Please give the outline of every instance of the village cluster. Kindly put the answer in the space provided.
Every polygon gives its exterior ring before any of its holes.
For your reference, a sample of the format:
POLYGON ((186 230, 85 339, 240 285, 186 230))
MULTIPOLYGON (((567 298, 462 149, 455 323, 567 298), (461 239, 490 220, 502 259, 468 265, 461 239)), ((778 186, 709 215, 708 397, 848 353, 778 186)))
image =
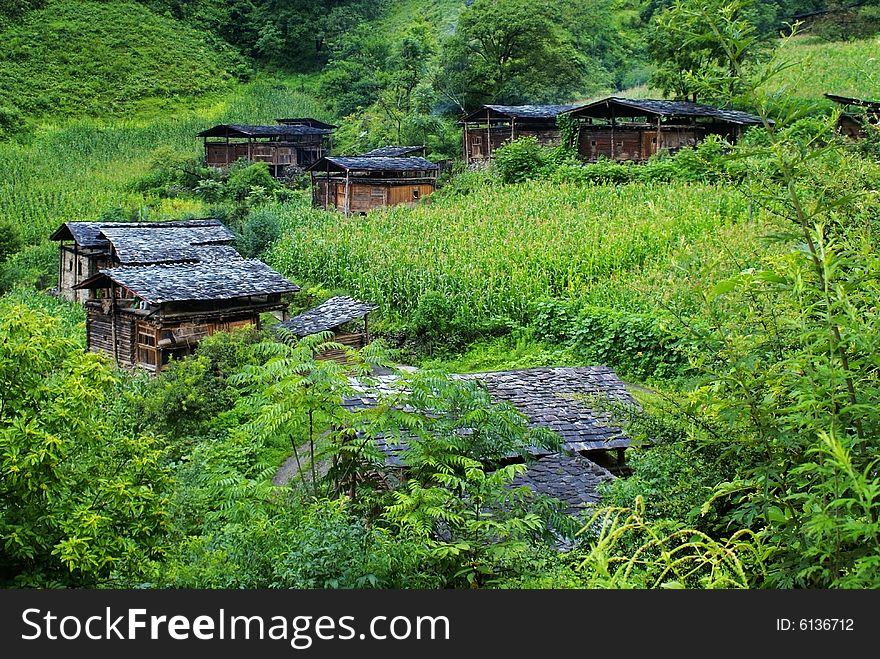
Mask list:
MULTIPOLYGON (((377 306, 341 295, 290 319, 286 297, 301 288, 259 260, 243 258, 232 245, 236 236, 217 219, 155 222, 66 222, 50 236, 59 243, 58 293, 86 308, 86 343, 89 350, 108 354, 120 367, 141 368, 155 375, 171 360, 189 355, 204 337, 243 326, 260 327, 260 314, 271 313, 292 336, 302 337, 330 330, 336 342, 358 349, 370 342, 368 316, 377 306)), ((502 144, 529 135, 545 146, 561 143, 561 117, 567 117, 575 128, 574 144, 581 159, 643 162, 655 154, 694 145, 713 133, 735 143, 747 128, 763 123, 756 115, 687 102, 611 97, 584 105, 486 105, 460 119, 464 160, 471 168, 485 165, 502 144)), ((596 396, 625 405, 637 405, 622 381, 608 367, 538 368, 455 376, 480 379, 495 401, 509 401, 532 423, 559 433, 563 441, 562 453, 535 452, 535 460, 517 482, 562 500, 573 513, 598 500, 597 484, 626 471, 625 451, 631 440, 590 402, 596 396)), ((439 166, 427 159, 423 146, 387 146, 353 156, 331 156, 333 125, 311 118, 290 118, 269 126, 222 124, 203 132, 206 165, 224 168, 241 159, 266 163, 273 177, 284 178, 305 172, 310 174, 313 206, 345 213, 365 213, 372 208, 415 203, 434 192, 439 166)), ((837 127, 845 134, 856 138, 863 128, 854 114, 843 113, 837 127)), ((375 392, 366 391, 344 403, 352 411, 375 403, 375 392)), ((863 106, 876 115, 880 110, 856 99, 825 95, 845 106, 863 106)), ((392 464, 401 446, 382 446, 392 464)), ((324 353, 323 358, 344 359, 340 351, 324 353)))

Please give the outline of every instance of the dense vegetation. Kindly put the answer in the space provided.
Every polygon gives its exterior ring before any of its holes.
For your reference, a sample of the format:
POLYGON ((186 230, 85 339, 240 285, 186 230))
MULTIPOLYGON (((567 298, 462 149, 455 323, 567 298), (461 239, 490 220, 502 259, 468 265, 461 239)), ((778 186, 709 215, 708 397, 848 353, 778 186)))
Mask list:
POLYGON ((877 440, 880 422, 877 220, 880 215, 880 140, 875 130, 859 145, 838 139, 821 91, 880 97, 870 64, 878 37, 828 44, 855 11, 869 25, 877 4, 870 1, 780 45, 771 39, 782 19, 825 3, 602 0, 598 3, 495 1, 411 3, 146 0, 139 3, 23 0, 4 4, 0 176, 0 580, 3 586, 171 587, 871 587, 880 586, 877 440), (756 129, 735 148, 718 140, 637 166, 609 162, 583 167, 564 149, 546 150, 525 139, 502 148, 490 172, 456 171, 422 204, 349 218, 309 208, 308 192, 273 183, 264 167, 239 165, 222 174, 202 167, 196 131, 219 121, 270 122, 280 115, 307 115, 340 122, 340 151, 395 142, 425 143, 433 156, 456 156, 459 138, 451 118, 480 101, 565 100, 646 82, 662 88, 669 80, 686 84, 677 91, 739 105, 777 120, 772 130, 756 129), (293 305, 303 307, 339 290, 381 303, 376 331, 384 338, 343 365, 315 359, 324 336, 289 345, 260 333, 217 334, 156 378, 115 370, 104 357, 83 352, 83 311, 38 291, 52 286, 56 254, 45 236, 64 220, 189 217, 219 215, 236 231, 241 252, 262 257, 305 287, 293 305), (556 503, 508 486, 523 467, 501 459, 537 443, 555 447, 555 435, 531 430, 509 406, 493 404, 482 388, 446 378, 445 371, 596 362, 609 365, 636 387, 643 411, 610 406, 643 447, 630 450, 634 474, 609 486, 593 517, 571 518, 556 503), (404 374, 394 403, 355 415, 337 405, 355 375, 396 360, 424 366, 418 374, 404 374), (701 62, 658 66, 657 35, 672 28, 700 29, 700 11, 729 22, 700 44, 701 62), (403 429, 416 438, 402 457, 408 471, 389 474, 371 438, 403 429), (521 34, 527 41, 511 40, 509 52, 493 52, 493 39, 521 34), (129 31, 138 35, 129 51, 118 46, 129 31))

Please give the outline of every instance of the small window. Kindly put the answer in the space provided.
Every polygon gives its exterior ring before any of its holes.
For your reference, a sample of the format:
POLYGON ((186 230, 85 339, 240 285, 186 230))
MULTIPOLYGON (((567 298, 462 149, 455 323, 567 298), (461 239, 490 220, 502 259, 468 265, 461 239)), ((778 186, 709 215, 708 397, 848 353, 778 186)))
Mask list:
POLYGON ((652 144, 656 145, 657 143, 657 139, 658 138, 654 137, 652 139, 652 144))
POLYGON ((482 137, 480 136, 474 136, 472 139, 472 143, 474 146, 478 146, 482 145, 482 137))
POLYGON ((596 147, 597 144, 596 140, 592 140, 591 143, 591 147, 596 147))
POLYGON ((412 188, 412 197, 414 200, 418 200, 420 198, 420 194, 421 192, 419 188, 412 188))
POLYGON ((78 261, 77 264, 77 273, 78 275, 82 275, 82 265, 81 261, 78 261))
POLYGON ((146 333, 142 330, 138 330, 138 343, 141 345, 154 347, 156 344, 155 335, 146 333))
POLYGON ((68 269, 69 271, 73 271, 73 268, 74 260, 72 256, 68 262, 68 269))
POLYGON ((383 188, 379 187, 372 187, 370 193, 372 198, 384 199, 385 194, 383 188))

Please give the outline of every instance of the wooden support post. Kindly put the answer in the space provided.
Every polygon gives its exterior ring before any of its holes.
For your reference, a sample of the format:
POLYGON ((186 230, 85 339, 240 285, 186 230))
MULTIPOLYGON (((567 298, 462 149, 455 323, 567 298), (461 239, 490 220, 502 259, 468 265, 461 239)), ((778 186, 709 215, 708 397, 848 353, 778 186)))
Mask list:
POLYGON ((611 110, 611 126, 610 145, 611 159, 614 160, 615 158, 615 143, 614 136, 616 121, 614 108, 612 105, 611 110))
POLYGON ((468 125, 465 121, 463 132, 463 151, 464 159, 466 167, 470 164, 470 157, 469 140, 468 125))
POLYGON ((364 319, 364 327, 365 345, 369 343, 370 342, 369 338, 368 319, 368 314, 365 314, 364 319))
POLYGON ((116 365, 119 366, 118 354, 117 331, 117 320, 116 297, 116 288, 115 284, 111 283, 111 338, 113 345, 113 355, 116 365))
POLYGON ((657 120, 657 126, 656 147, 654 150, 654 154, 660 151, 661 143, 661 117, 662 116, 658 115, 657 120))
POLYGON ((486 151, 487 155, 487 159, 492 159, 492 150, 491 129, 490 112, 491 111, 487 110, 487 149, 486 151))
POLYGON ((350 210, 350 201, 349 197, 350 191, 350 170, 346 170, 345 182, 344 195, 344 214, 348 217, 350 210))
POLYGON ((59 256, 58 279, 58 287, 59 295, 63 295, 63 272, 64 252, 65 254, 64 246, 64 242, 62 239, 59 243, 59 256))

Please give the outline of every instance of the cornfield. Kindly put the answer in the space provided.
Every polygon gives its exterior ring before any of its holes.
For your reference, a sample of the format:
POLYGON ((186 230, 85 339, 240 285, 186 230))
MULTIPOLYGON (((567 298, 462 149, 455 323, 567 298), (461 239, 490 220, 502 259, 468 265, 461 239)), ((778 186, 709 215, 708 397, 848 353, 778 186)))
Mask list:
POLYGON ((423 294, 436 291, 453 303, 463 317, 475 322, 502 317, 526 322, 535 302, 548 297, 585 299, 610 306, 639 307, 638 293, 629 282, 647 273, 668 271, 672 257, 695 244, 710 246, 715 237, 749 215, 747 202, 737 191, 719 186, 687 184, 644 184, 621 186, 560 185, 542 182, 525 185, 490 188, 479 194, 426 203, 412 209, 399 207, 347 218, 338 213, 299 208, 279 209, 286 214, 285 233, 269 257, 273 265, 294 279, 341 288, 404 315, 412 314, 423 294))

